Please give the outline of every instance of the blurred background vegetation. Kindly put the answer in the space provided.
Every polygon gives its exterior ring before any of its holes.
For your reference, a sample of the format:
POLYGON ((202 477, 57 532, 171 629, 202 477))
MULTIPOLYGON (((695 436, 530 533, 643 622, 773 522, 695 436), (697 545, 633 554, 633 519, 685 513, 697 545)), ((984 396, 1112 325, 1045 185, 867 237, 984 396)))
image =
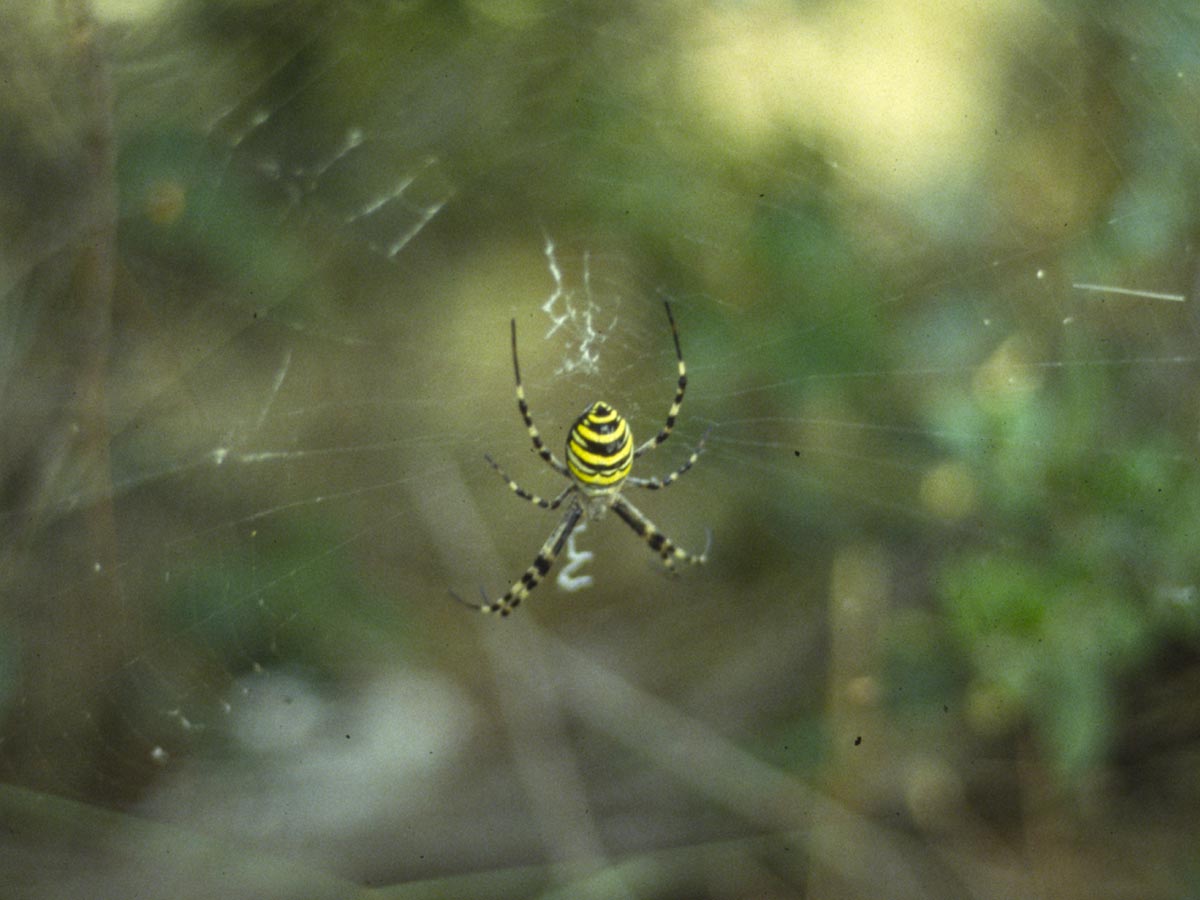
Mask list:
POLYGON ((1200 897, 1200 509, 1196 259, 1200 165, 1200 14, 1191 3, 608 2, 331 0, 11 0, 0 13, 0 412, 0 579, 0 871, 17 896, 774 897, 1200 897), (500 593, 528 564, 556 520, 514 499, 481 459, 489 451, 523 484, 550 497, 558 481, 531 453, 513 401, 507 319, 517 318, 526 390, 543 434, 556 450, 586 402, 613 401, 642 438, 660 427, 676 378, 662 300, 672 301, 692 381, 675 436, 634 473, 667 473, 707 431, 707 452, 679 485, 635 501, 686 549, 715 535, 710 564, 671 580, 619 522, 598 522, 578 538, 593 586, 570 594, 549 579, 509 621, 473 616, 447 594, 500 593))

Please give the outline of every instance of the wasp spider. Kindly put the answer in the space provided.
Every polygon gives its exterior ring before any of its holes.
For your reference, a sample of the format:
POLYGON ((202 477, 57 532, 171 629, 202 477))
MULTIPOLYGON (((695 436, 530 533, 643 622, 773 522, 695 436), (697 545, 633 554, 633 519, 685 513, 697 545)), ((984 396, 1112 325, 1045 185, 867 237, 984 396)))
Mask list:
POLYGON ((672 571, 677 561, 700 565, 706 561, 708 547, 699 555, 689 554, 677 546, 620 493, 625 484, 655 490, 668 487, 692 467, 705 447, 703 437, 683 465, 667 476, 643 478, 630 476, 633 460, 663 444, 672 433, 685 394, 687 378, 677 327, 669 303, 664 302, 678 359, 678 384, 662 430, 635 449, 628 421, 606 402, 596 402, 587 407, 568 432, 564 464, 544 443, 530 413, 519 371, 515 318, 511 323, 512 352, 518 408, 536 453, 570 483, 550 502, 522 488, 502 470, 489 454, 484 457, 517 496, 547 510, 554 510, 566 503, 566 514, 543 544, 532 564, 498 601, 490 602, 481 588, 482 604, 470 603, 453 594, 461 602, 481 612, 508 616, 537 586, 549 571, 580 519, 599 520, 611 509, 638 534, 672 571))

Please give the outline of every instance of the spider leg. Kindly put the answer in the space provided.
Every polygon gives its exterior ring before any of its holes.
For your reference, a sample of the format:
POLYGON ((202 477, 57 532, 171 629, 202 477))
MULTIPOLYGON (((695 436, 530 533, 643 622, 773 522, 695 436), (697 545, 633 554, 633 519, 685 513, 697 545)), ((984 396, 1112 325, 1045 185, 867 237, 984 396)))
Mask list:
POLYGON ((638 487, 655 490, 670 486, 694 465, 703 451, 708 434, 707 430, 684 464, 669 475, 663 478, 654 477, 644 478, 631 476, 626 479, 626 483, 632 484, 638 487))
POLYGON ((543 460, 562 475, 569 477, 569 472, 565 464, 555 456, 551 450, 544 443, 533 421, 523 388, 519 367, 517 351, 517 336, 515 318, 510 320, 512 352, 515 381, 515 391, 519 410, 535 450, 543 460))
POLYGON ((490 602, 481 588, 482 604, 470 603, 451 591, 451 596, 459 602, 482 613, 498 613, 503 617, 508 616, 538 585, 551 568, 570 535, 582 517, 584 509, 576 502, 570 505, 565 516, 544 543, 532 564, 498 601, 490 602))
POLYGON ((633 505, 621 495, 617 495, 612 502, 611 507, 661 558, 667 569, 673 571, 677 561, 693 564, 705 564, 711 543, 711 532, 704 552, 698 555, 690 554, 680 548, 654 526, 652 522, 633 505))
POLYGON ((548 501, 532 493, 521 487, 512 479, 506 473, 493 459, 489 454, 485 454, 485 459, 500 476, 517 496, 530 502, 544 509, 551 510, 558 508, 566 497, 575 489, 573 483, 567 485, 553 501, 548 501))
POLYGON ((676 391, 673 401, 669 409, 664 427, 660 430, 656 436, 646 441, 635 450, 634 457, 639 457, 648 451, 656 448, 668 439, 671 434, 682 405, 687 384, 686 368, 682 354, 677 324, 673 316, 669 302, 664 300, 664 305, 670 325, 677 355, 678 367, 678 379, 676 391))

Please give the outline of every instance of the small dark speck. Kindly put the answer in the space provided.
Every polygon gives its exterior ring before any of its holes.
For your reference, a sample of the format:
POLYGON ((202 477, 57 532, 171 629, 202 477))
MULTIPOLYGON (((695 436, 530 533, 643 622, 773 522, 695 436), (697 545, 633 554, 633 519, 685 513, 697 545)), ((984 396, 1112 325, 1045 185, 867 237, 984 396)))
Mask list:
POLYGON ((854 741, 854 745, 857 746, 861 745, 862 741, 862 739, 861 735, 856 737, 854 741))
POLYGON ((948 713, 948 705, 943 705, 943 711, 944 713, 948 713))
POLYGON ((800 456, 800 452, 797 448, 797 450, 794 450, 794 456, 798 457, 800 456))
POLYGON ((351 737, 351 736, 348 732, 345 736, 346 739, 350 739, 351 737))

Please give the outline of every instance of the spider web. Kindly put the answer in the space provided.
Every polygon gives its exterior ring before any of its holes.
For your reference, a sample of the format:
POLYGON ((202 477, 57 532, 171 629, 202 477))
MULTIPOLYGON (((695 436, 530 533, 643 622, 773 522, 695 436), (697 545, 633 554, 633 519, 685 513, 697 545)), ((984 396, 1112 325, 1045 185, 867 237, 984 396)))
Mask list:
MULTIPOLYGON (((61 398, 87 380, 56 301, 63 239, 27 239, 3 260, 11 311, 6 350, 4 684, 5 868, 29 896, 128 896, 152 883, 175 896, 267 896, 339 896, 382 883, 397 895, 568 896, 997 896, 997 882, 1029 894, 1028 869, 1097 891, 1134 879, 1152 897, 1192 878, 1178 835, 1196 834, 1185 787, 1172 828, 1148 832, 1160 874, 1147 874, 1121 847, 1149 813, 1104 781, 1114 760, 1156 742, 1119 705, 1157 670, 1193 672, 1197 631, 1195 255, 1197 20, 1185 5, 1114 8, 862 4, 855 16, 832 7, 539 4, 232 4, 144 6, 103 23, 112 75, 120 219, 105 385, 108 466, 81 440, 61 398), (675 386, 674 351, 662 301, 677 317, 690 385, 673 438, 636 462, 635 475, 667 474, 707 432, 705 454, 674 487, 634 498, 662 531, 696 553, 714 532, 710 565, 667 579, 643 544, 613 516, 588 528, 518 613, 503 623, 468 615, 447 591, 502 593, 558 521, 515 499, 482 459, 487 451, 523 486, 552 497, 563 482, 532 453, 514 399, 507 320, 516 319, 523 380, 535 420, 554 452, 586 404, 611 401, 643 440, 662 426, 675 386), (1086 850, 1111 861, 1097 888, 1028 836, 1074 820, 1040 779, 1096 810, 1086 850), (1001 794, 1038 808, 1025 820, 1001 794)), ((22 139, 42 148, 58 131, 30 91, 22 139)), ((1158 739, 1195 749, 1186 727, 1158 739)), ((1168 772, 1187 755, 1151 755, 1168 772)))

